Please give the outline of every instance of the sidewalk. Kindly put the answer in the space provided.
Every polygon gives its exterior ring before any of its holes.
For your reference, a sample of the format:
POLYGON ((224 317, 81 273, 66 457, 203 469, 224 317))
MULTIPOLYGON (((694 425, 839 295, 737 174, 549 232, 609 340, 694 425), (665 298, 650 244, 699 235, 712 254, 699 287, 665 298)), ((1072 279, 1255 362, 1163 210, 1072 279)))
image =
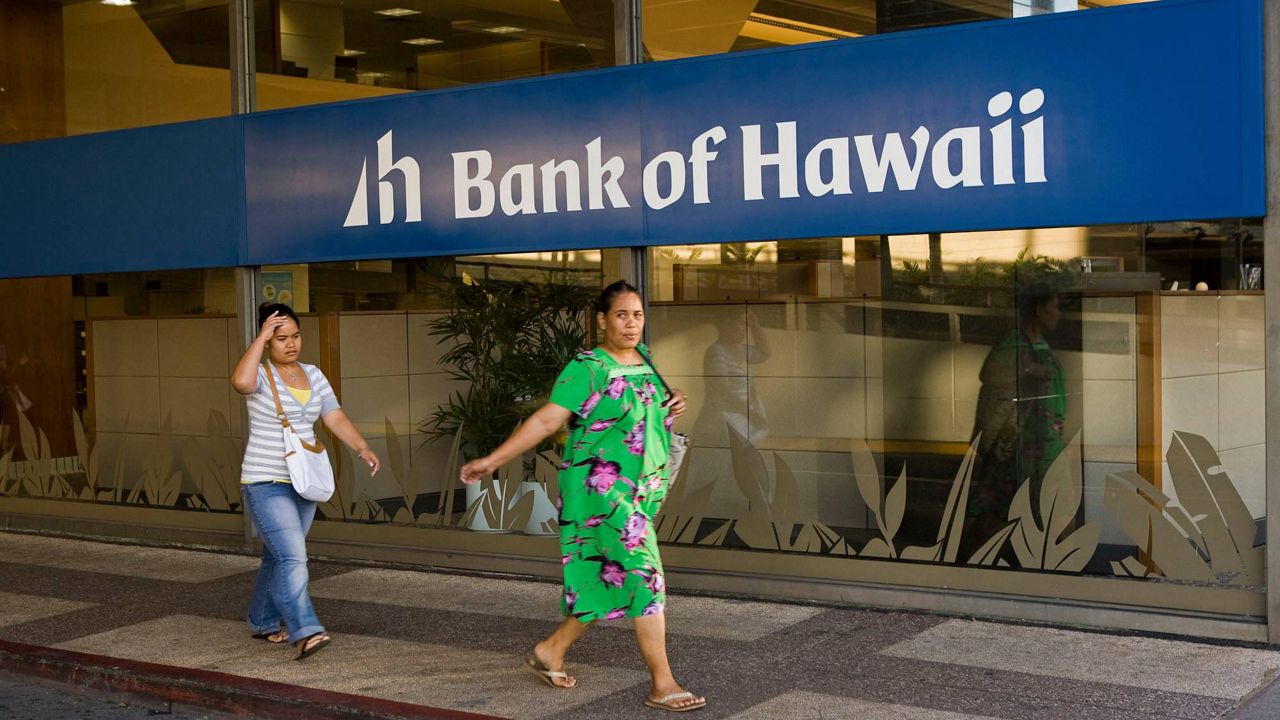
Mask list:
MULTIPOLYGON (((350 717, 657 718, 666 714, 643 707, 647 678, 628 623, 596 626, 573 651, 570 669, 580 680, 575 691, 551 690, 520 669, 520 657, 556 625, 559 585, 511 579, 439 574, 313 562, 311 591, 319 614, 335 638, 332 646, 304 662, 292 662, 290 649, 251 639, 241 619, 258 561, 245 556, 0 533, 0 657, 36 645, 20 664, 52 673, 62 664, 83 662, 76 683, 97 673, 178 678, 187 693, 257 693, 277 708, 293 702, 353 708, 350 717)), ((978 718, 1093 720, 1241 717, 1280 718, 1280 686, 1265 687, 1280 669, 1280 651, 1208 643, 1084 632, 912 614, 672 595, 668 603, 670 656, 678 677, 708 699, 708 708, 692 717, 741 719, 832 718, 967 720, 978 718)))

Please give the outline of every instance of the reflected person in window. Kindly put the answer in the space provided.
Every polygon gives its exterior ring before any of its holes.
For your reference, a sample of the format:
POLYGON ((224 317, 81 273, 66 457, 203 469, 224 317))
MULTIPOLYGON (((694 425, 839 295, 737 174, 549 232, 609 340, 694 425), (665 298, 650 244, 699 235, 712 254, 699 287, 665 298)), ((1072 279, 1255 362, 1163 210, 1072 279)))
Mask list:
POLYGON ((685 412, 685 393, 674 389, 668 392, 646 359, 647 350, 640 342, 645 322, 642 299, 637 289, 620 280, 605 289, 595 303, 595 317, 602 338, 598 348, 578 354, 558 376, 547 404, 541 407, 492 453, 464 465, 460 480, 469 484, 486 478, 569 423, 569 435, 559 477, 560 496, 559 517, 564 586, 561 607, 564 619, 552 635, 536 645, 524 664, 550 686, 571 690, 577 681, 564 671, 566 652, 594 621, 631 618, 652 682, 645 705, 678 712, 703 707, 706 701, 677 684, 668 662, 665 638, 665 580, 653 522, 667 494, 670 433, 673 421, 685 412))
POLYGON ((232 386, 247 399, 249 436, 242 466, 241 485, 246 511, 263 543, 262 559, 246 618, 254 637, 276 643, 291 642, 296 648, 295 659, 301 660, 329 644, 330 638, 320 623, 309 597, 305 538, 315 516, 317 503, 301 498, 291 485, 284 457, 285 448, 271 383, 275 383, 285 415, 304 441, 315 444, 314 425, 317 419, 334 435, 353 449, 375 475, 381 463, 342 409, 328 380, 318 367, 298 362, 303 342, 297 316, 290 307, 280 304, 265 304, 259 308, 259 334, 240 359, 231 378, 232 386))
POLYGON ((1055 330, 1060 319, 1059 296, 1048 283, 1033 283, 1018 295, 1018 325, 990 350, 980 370, 981 385, 972 435, 978 442, 967 511, 968 520, 963 545, 967 558, 1009 521, 1010 505, 1019 487, 1027 481, 1033 512, 1038 514, 1040 490, 1046 471, 1066 446, 1065 429, 1067 398, 1063 368, 1044 335, 1055 330))
POLYGON ((705 351, 703 373, 706 380, 706 396, 696 427, 709 429, 713 427, 717 435, 722 422, 757 448, 767 435, 769 427, 763 403, 749 381, 750 366, 764 362, 771 356, 770 345, 755 313, 747 308, 745 315, 735 312, 717 315, 716 325, 718 337, 705 351))

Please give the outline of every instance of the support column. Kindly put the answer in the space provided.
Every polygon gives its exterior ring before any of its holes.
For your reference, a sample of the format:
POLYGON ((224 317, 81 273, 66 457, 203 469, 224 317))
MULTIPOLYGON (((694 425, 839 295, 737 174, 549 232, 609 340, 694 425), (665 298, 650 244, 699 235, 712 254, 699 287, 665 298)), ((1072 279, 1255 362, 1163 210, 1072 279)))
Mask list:
MULTIPOLYGON (((641 0, 613 0, 615 66, 637 64, 643 61, 643 40, 641 16, 641 0)), ((621 277, 642 291, 642 295, 645 299, 645 309, 647 314, 648 293, 647 282, 648 264, 646 247, 622 248, 619 268, 621 277)))
MULTIPOLYGON (((254 0, 229 0, 228 13, 230 44, 230 67, 231 115, 239 115, 249 113, 256 109, 255 43, 254 28, 254 0)), ((236 308, 242 352, 256 337, 257 301, 253 268, 241 267, 236 269, 236 308)), ((252 548, 252 524, 249 514, 242 509, 244 548, 252 548)), ((247 438, 248 420, 246 406, 242 402, 237 411, 241 413, 241 425, 247 438)))
POLYGON ((1264 223, 1265 350, 1266 484, 1266 567, 1268 642, 1280 645, 1280 110, 1275 106, 1280 100, 1280 8, 1274 2, 1263 3, 1265 151, 1267 199, 1264 223))
POLYGON ((231 46, 230 64, 231 114, 236 115, 251 112, 256 109, 256 98, 254 32, 254 0, 231 0, 228 4, 230 38, 231 46))
POLYGON ((615 66, 636 64, 642 61, 643 53, 640 0, 613 0, 615 66))
MULTIPOLYGON (((238 324, 240 345, 239 350, 241 354, 256 337, 257 302, 253 268, 240 267, 235 269, 236 289, 236 309, 238 324)), ((242 507, 243 531, 243 547, 250 550, 253 544, 252 535, 252 523, 249 515, 242 507)), ((239 407, 232 410, 241 414, 241 427, 245 436, 242 440, 247 441, 249 422, 245 402, 240 402, 239 407)))

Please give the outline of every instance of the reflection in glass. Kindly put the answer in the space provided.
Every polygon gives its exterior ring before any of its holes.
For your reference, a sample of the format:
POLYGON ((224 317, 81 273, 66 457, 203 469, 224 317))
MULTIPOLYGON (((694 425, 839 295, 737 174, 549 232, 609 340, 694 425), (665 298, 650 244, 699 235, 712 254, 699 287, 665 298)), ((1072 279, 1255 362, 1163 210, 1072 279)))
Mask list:
POLYGON ((457 86, 611 66, 614 58, 612 3, 607 0, 491 2, 480 0, 401 0, 396 3, 380 3, 369 0, 258 0, 255 6, 257 36, 258 108, 268 109, 457 86))
MULTIPOLYGON (((1013 496, 1023 482, 1029 483, 1029 497, 1039 498, 1044 475, 1066 445, 1067 388, 1063 368, 1045 336, 1056 329, 1060 318, 1059 295, 1048 283, 1036 283, 1022 291, 1018 299, 1017 326, 996 344, 987 355, 980 372, 980 385, 972 439, 977 449, 967 510, 968 520, 965 537, 972 551, 1009 521, 1013 496)), ((1036 502, 1031 504, 1036 518, 1043 524, 1036 502)))
POLYGON ((227 0, 179 3, 143 0, 124 5, 95 2, 50 2, 46 0, 6 0, 0 19, 0 65, 8 65, 0 114, 0 144, 223 116, 230 113, 230 41, 227 0))
POLYGON ((734 307, 732 312, 718 313, 715 317, 716 338, 706 349, 703 359, 703 374, 707 382, 702 410, 695 424, 702 426, 712 423, 725 425, 758 447, 769 433, 769 422, 759 393, 746 379, 749 375, 748 366, 763 363, 770 358, 770 348, 767 336, 761 329, 758 316, 748 308, 744 314, 734 307))
POLYGON ((695 449, 658 525, 664 542, 1132 578, 1257 588, 1261 536, 1264 499, 1259 434, 1205 406, 1208 391, 1260 426, 1262 295, 1237 289, 1239 263, 1257 261, 1258 221, 1220 221, 676 246, 650 250, 650 329, 655 358, 690 393, 695 449), (1210 291, 1168 292, 1172 277, 1192 278, 1210 291), (1214 422, 1222 426, 1216 439, 1194 426, 1214 422), (1201 516, 1217 503, 1223 519, 1201 516), (1198 477, 1218 462, 1212 482, 1198 477))
POLYGON ((1026 16, 1140 2, 1146 0, 1006 0, 983 2, 968 0, 878 0, 855 3, 824 0, 645 0, 642 4, 645 57, 653 61, 786 46, 977 21, 1026 16))

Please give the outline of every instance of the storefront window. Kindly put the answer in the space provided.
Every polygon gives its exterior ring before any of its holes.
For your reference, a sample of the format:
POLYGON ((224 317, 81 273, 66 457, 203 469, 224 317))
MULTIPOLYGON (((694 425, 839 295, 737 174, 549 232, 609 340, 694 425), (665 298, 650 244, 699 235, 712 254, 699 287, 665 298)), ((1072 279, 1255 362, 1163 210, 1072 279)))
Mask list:
POLYGON ((1138 0, 1006 0, 1002 2, 974 2, 967 0, 877 0, 863 3, 799 2, 792 0, 753 0, 733 2, 718 0, 643 0, 644 55, 652 61, 785 46, 976 21, 1026 16, 1148 1, 1138 0))
POLYGON ((227 512, 239 508, 238 473, 243 447, 239 408, 226 379, 241 350, 240 331, 234 315, 235 282, 233 269, 86 275, 0 281, 0 404, 0 495, 170 509, 227 512))
POLYGON ((270 3, 260 0, 256 5, 258 109, 269 109, 456 86, 610 66, 614 59, 612 3, 606 0, 565 3, 543 0, 503 3, 469 1, 433 2, 414 0, 380 3, 321 0, 285 0, 270 3))
POLYGON ((500 473, 500 478, 464 489, 457 480, 461 463, 494 449, 532 409, 545 402, 552 382, 567 361, 589 341, 588 306, 602 287, 620 276, 621 250, 588 250, 443 258, 381 260, 264 267, 256 274, 261 298, 289 302, 302 315, 303 361, 318 365, 327 373, 347 414, 383 461, 383 470, 374 478, 347 448, 328 442, 338 474, 337 494, 320 509, 325 520, 525 532, 538 535, 554 535, 554 442, 500 473), (482 335, 491 353, 468 352, 473 335, 482 335))
MULTIPOLYGON (((673 383, 688 388, 696 450, 658 526, 669 543, 970 567, 1142 579, 1171 586, 1213 586, 1234 592, 1208 609, 1241 614, 1260 614, 1264 525, 1263 312, 1260 221, 1250 220, 904 236, 877 236, 655 248, 650 251, 650 329, 655 356, 673 383)), ((986 590, 1028 592, 998 580, 1018 573, 985 577, 986 590)), ((1062 591, 1048 579, 1033 593, 1062 591)), ((1144 603, 1170 602, 1157 593, 1144 603)))
POLYGON ((230 113, 229 34, 227 2, 177 3, 140 0, 133 2, 49 2, 45 0, 6 0, 0 19, 0 67, 6 67, 0 104, 0 144, 222 116, 230 113))

